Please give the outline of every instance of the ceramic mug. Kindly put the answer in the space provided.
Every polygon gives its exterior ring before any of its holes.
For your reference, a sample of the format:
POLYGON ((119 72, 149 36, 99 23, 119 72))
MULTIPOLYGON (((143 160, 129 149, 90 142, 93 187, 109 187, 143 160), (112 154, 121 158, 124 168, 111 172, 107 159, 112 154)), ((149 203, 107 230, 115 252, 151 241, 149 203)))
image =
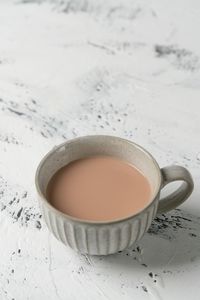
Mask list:
POLYGON ((149 152, 140 146, 130 141, 117 137, 111 136, 95 135, 76 138, 53 148, 42 160, 37 168, 35 182, 44 218, 49 229, 57 239, 79 252, 94 255, 105 255, 115 253, 122 250, 138 242, 150 226, 152 221, 156 214, 166 212, 176 207, 186 200, 192 192, 193 188, 193 180, 188 170, 180 166, 169 166, 160 169, 159 165, 149 152), (128 162, 138 168, 148 178, 152 191, 152 197, 151 202, 138 213, 128 217, 112 221, 93 221, 80 219, 70 216, 59 211, 50 204, 46 198, 46 191, 48 183, 51 178, 58 170, 72 161, 94 155, 107 155, 119 158, 128 162), (177 190, 163 199, 159 199, 161 190, 166 184, 179 180, 184 181, 177 190))

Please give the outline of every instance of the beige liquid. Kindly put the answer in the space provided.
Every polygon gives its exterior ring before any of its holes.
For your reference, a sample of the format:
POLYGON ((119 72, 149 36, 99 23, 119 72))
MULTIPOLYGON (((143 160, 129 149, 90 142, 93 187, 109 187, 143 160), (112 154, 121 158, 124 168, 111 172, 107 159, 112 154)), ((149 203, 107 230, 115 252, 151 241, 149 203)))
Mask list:
POLYGON ((74 217, 87 220, 100 221, 109 221, 130 216, 139 212, 150 202, 151 196, 151 187, 146 177, 137 169, 133 166, 117 158, 106 156, 94 156, 75 161, 62 168, 54 175, 49 184, 47 190, 47 195, 48 199, 53 206, 62 212, 74 217))

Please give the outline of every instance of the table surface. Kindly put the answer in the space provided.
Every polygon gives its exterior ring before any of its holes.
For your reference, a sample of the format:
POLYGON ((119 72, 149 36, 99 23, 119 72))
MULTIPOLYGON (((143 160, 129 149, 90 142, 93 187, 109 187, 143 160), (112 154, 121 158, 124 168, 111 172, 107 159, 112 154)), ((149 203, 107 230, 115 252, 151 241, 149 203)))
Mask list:
MULTIPOLYGON (((30 300, 37 299, 59 300, 88 299, 116 300, 149 299, 157 300, 182 299, 200 300, 199 278, 200 274, 200 140, 200 44, 199 39, 200 17, 200 5, 198 0, 151 1, 107 0, 98 1, 86 0, 61 1, 1 0, 0 5, 0 255, 0 299, 30 300), (106 257, 91 257, 79 254, 64 246, 51 235, 45 225, 39 209, 34 184, 34 173, 40 158, 54 146, 68 139, 89 134, 108 134, 120 136, 134 141, 142 145, 154 155, 161 166, 177 163, 190 169, 195 182, 195 189, 192 195, 180 208, 157 218, 149 231, 138 244, 121 253, 106 257)), ((175 187, 170 186, 168 192, 175 187)))

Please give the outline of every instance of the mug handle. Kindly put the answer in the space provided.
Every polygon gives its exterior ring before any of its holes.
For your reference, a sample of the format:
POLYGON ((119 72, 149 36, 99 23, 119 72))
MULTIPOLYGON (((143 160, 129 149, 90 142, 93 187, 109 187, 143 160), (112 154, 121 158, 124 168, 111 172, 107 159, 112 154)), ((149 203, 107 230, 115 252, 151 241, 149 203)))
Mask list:
POLYGON ((161 168, 162 180, 162 188, 168 184, 169 183, 175 181, 184 181, 178 189, 167 196, 163 198, 159 201, 157 213, 164 213, 171 210, 175 208, 181 204, 189 197, 193 190, 194 186, 193 180, 191 176, 191 175, 187 169, 181 166, 177 166, 173 165, 172 166, 168 166, 163 168, 161 168))

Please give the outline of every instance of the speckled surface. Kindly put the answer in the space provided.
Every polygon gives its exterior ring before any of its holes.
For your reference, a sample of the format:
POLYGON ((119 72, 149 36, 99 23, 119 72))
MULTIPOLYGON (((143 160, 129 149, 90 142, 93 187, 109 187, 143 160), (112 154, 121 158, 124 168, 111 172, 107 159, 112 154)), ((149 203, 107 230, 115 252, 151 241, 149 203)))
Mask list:
POLYGON ((200 44, 197 33, 200 27, 200 5, 198 0, 152 1, 95 1, 89 0, 59 1, 1 0, 0 5, 0 255, 0 299, 6 300, 61 299, 107 299, 151 299, 155 300, 184 299, 199 300, 200 287, 197 279, 200 275, 200 145, 200 44), (49 233, 44 223, 38 206, 34 184, 34 172, 41 157, 55 145, 73 137, 95 133, 117 135, 134 141, 142 145, 156 157, 160 165, 180 164, 190 169, 195 181, 195 190, 189 200, 178 209, 156 218, 149 231, 135 247, 121 253, 107 257, 91 257, 80 255, 62 245, 49 233))

